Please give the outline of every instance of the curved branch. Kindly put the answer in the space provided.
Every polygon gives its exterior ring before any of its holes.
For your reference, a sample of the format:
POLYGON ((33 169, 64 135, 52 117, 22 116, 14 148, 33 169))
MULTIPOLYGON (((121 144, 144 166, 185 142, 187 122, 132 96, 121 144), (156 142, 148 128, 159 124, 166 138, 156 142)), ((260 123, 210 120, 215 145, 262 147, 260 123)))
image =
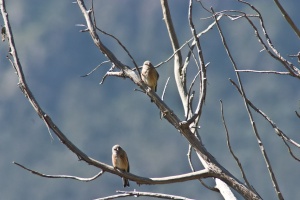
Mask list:
POLYGON ((183 200, 193 200, 185 197, 184 197, 172 195, 159 193, 143 192, 135 191, 135 190, 133 191, 116 191, 117 193, 121 193, 123 194, 114 195, 106 197, 95 199, 93 200, 109 200, 119 198, 128 197, 132 196, 133 197, 145 196, 155 198, 166 199, 183 200))
POLYGON ((166 24, 169 35, 170 41, 171 39, 171 44, 173 48, 174 56, 174 75, 177 86, 178 91, 183 105, 185 116, 186 114, 188 109, 185 103, 187 100, 186 78, 186 70, 182 70, 182 58, 181 51, 178 51, 179 47, 180 48, 176 34, 173 24, 167 0, 161 0, 161 5, 163 13, 163 18, 166 24))
MULTIPOLYGON (((153 179, 142 177, 136 176, 132 174, 128 173, 124 173, 120 171, 116 170, 111 166, 100 162, 88 156, 83 152, 68 139, 60 130, 48 115, 44 112, 35 99, 31 91, 26 83, 25 77, 23 73, 21 64, 19 61, 10 27, 5 7, 4 1, 0 0, 1 5, 1 9, 5 24, 7 35, 9 39, 9 43, 13 60, 12 62, 15 69, 19 78, 19 85, 22 91, 40 117, 45 123, 47 127, 53 131, 64 145, 68 147, 71 151, 77 155, 80 160, 83 160, 89 164, 108 172, 127 178, 140 184, 165 184, 180 181, 178 182, 184 181, 215 176, 211 171, 205 170, 199 171, 194 173, 190 173, 183 175, 174 176, 161 178, 153 178, 153 179)), ((90 34, 92 35, 95 42, 103 52, 116 66, 122 70, 126 76, 130 78, 144 90, 148 88, 145 84, 141 82, 134 72, 128 68, 119 61, 116 58, 101 42, 96 33, 92 31, 92 27, 88 26, 90 34)), ((170 110, 159 98, 156 94, 150 91, 148 94, 151 98, 152 95, 161 105, 160 105, 163 109, 169 111, 165 116, 172 124, 176 124, 179 128, 179 120, 177 116, 173 114, 170 110)), ((84 5, 82 1, 78 0, 80 7, 85 14, 84 16, 88 18, 87 23, 92 26, 88 12, 85 11, 84 5)))
POLYGON ((188 18, 191 31, 197 48, 200 66, 200 92, 199 90, 200 95, 197 107, 194 115, 189 119, 187 123, 190 124, 199 120, 202 113, 202 109, 205 102, 206 96, 207 81, 206 72, 206 67, 204 62, 204 58, 200 42, 200 40, 197 36, 197 34, 193 23, 192 16, 192 0, 190 0, 189 7, 189 11, 188 18))
POLYGON ((18 163, 14 162, 12 163, 15 164, 20 167, 36 175, 47 178, 57 178, 72 179, 80 181, 88 182, 92 181, 101 176, 104 172, 105 171, 101 171, 94 176, 89 178, 83 178, 75 176, 63 175, 51 175, 43 174, 39 172, 32 170, 18 163))
POLYGON ((261 28, 263 32, 265 37, 268 44, 268 46, 265 44, 263 40, 259 34, 259 32, 254 24, 245 13, 244 16, 250 24, 254 30, 259 42, 261 43, 264 48, 268 53, 268 54, 276 60, 280 62, 291 74, 291 76, 295 77, 300 79, 300 71, 298 68, 288 61, 283 57, 280 54, 274 46, 266 30, 264 23, 264 21, 260 13, 254 6, 247 2, 243 0, 237 0, 240 2, 247 5, 259 15, 258 17, 260 22, 261 28), (269 45, 269 49, 268 47, 269 45), (272 53, 271 51, 272 49, 272 53))
POLYGON ((137 176, 133 174, 129 173, 125 173, 121 171, 116 170, 112 167, 94 160, 95 161, 91 162, 87 163, 96 166, 101 164, 105 166, 101 166, 103 167, 97 166, 103 170, 94 176, 90 178, 83 178, 74 176, 64 175, 50 175, 44 174, 34 170, 28 168, 16 162, 12 163, 15 164, 20 167, 36 175, 47 178, 62 178, 71 179, 88 182, 94 180, 100 176, 106 171, 129 179, 136 182, 138 185, 145 184, 166 184, 178 182, 185 182, 185 181, 201 179, 211 177, 213 176, 213 173, 206 169, 194 172, 178 175, 165 177, 157 178, 149 178, 137 176), (94 164, 98 162, 98 163, 99 164, 95 165, 94 164), (110 170, 114 170, 113 172, 110 170))
POLYGON ((102 62, 91 71, 90 72, 86 74, 81 76, 82 77, 86 77, 93 73, 94 72, 101 66, 104 64, 111 62, 109 61, 104 61, 102 62))

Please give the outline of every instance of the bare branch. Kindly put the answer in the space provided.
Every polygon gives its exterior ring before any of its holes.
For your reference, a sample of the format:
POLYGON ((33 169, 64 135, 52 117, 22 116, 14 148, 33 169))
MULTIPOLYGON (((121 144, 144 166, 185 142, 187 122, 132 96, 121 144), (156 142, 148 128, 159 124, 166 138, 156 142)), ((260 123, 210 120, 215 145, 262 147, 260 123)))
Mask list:
POLYGON ((288 143, 284 140, 283 141, 287 147, 290 154, 296 161, 300 162, 300 159, 295 156, 290 147, 288 143))
POLYGON ((191 124, 193 122, 197 119, 197 122, 200 118, 202 113, 202 109, 205 102, 206 96, 207 79, 206 74, 206 70, 203 53, 202 50, 200 43, 200 41, 197 37, 196 31, 193 23, 192 14, 192 0, 190 0, 189 6, 189 10, 188 17, 190 28, 196 44, 198 56, 199 57, 200 69, 200 89, 199 93, 200 97, 198 103, 195 113, 188 121, 187 124, 191 124))
MULTIPOLYGON (((15 44, 13 35, 8 17, 8 13, 7 13, 4 0, 0 0, 1 13, 3 17, 4 24, 6 35, 8 39, 8 41, 10 52, 9 52, 12 57, 12 61, 10 58, 10 63, 11 61, 12 65, 16 71, 18 78, 18 85, 21 90, 28 99, 37 113, 38 113, 39 117, 45 122, 48 129, 49 131, 49 127, 45 121, 44 116, 45 114, 34 97, 32 93, 28 88, 27 90, 28 87, 22 68, 18 55, 15 44)), ((50 136, 53 140, 53 137, 50 131, 49 132, 50 136)))
MULTIPOLYGON (((164 101, 164 97, 166 90, 170 77, 169 76, 166 82, 163 90, 162 97, 161 96, 162 101, 164 101)), ((162 119, 163 115, 162 111, 161 113, 160 111, 160 119, 162 119)))
MULTIPOLYGON (((192 152, 192 148, 190 144, 189 147, 187 155, 189 164, 192 171, 194 172, 195 170, 192 163, 191 156, 192 152)), ((215 192, 219 192, 219 190, 213 187, 211 187, 206 184, 205 183, 202 179, 198 179, 205 188, 206 186, 206 188, 215 192)))
POLYGON ((103 84, 103 83, 107 76, 113 76, 125 78, 125 76, 123 72, 124 71, 115 72, 111 72, 110 71, 106 72, 106 73, 99 84, 103 84))
POLYGON ((185 197, 184 197, 172 195, 159 193, 144 192, 140 192, 135 190, 133 191, 115 191, 118 193, 123 193, 121 194, 115 195, 102 198, 94 199, 97 200, 109 200, 118 198, 129 197, 138 197, 143 196, 155 198, 166 199, 183 200, 193 200, 185 197))
POLYGON ((187 107, 185 106, 185 102, 187 101, 186 80, 186 71, 182 71, 182 58, 181 51, 176 50, 180 48, 179 44, 173 24, 169 8, 168 1, 166 0, 161 0, 161 5, 163 14, 163 18, 165 22, 169 35, 174 54, 174 75, 177 86, 178 91, 183 105, 185 115, 187 112, 187 107))
POLYGON ((300 38, 300 31, 296 25, 285 10, 282 6, 278 0, 274 0, 275 3, 281 12, 283 16, 286 20, 288 23, 292 28, 299 38, 300 38))
POLYGON ((191 99, 191 95, 194 95, 194 92, 192 92, 192 89, 194 85, 196 80, 200 73, 200 69, 194 77, 189 88, 188 93, 188 97, 189 101, 188 102, 187 100, 187 105, 186 105, 188 108, 188 112, 186 116, 185 115, 186 119, 188 118, 190 113, 192 113, 192 101, 189 100, 193 100, 191 99))
POLYGON ((93 20, 94 28, 95 28, 102 33, 109 36, 110 37, 117 41, 117 42, 123 49, 127 54, 131 60, 135 67, 135 68, 138 72, 140 78, 141 78, 141 74, 138 66, 133 57, 130 53, 128 49, 124 46, 120 40, 113 35, 106 32, 97 27, 97 26, 94 13, 94 8, 93 4, 94 0, 92 0, 92 7, 91 11, 92 9, 93 20))
POLYGON ((195 170, 192 163, 191 156, 192 151, 192 147, 190 144, 189 146, 187 155, 189 164, 192 171, 194 172, 195 170))
POLYGON ((265 73, 270 74, 274 73, 272 74, 285 75, 291 75, 291 73, 289 72, 285 72, 271 71, 265 71, 251 70, 234 70, 237 72, 245 72, 260 73, 265 73))
MULTIPOLYGON (((247 98, 245 98, 246 101, 248 105, 252 107, 252 109, 253 109, 267 120, 273 128, 279 137, 281 137, 281 138, 287 146, 290 153, 295 159, 299 161, 299 159, 295 157, 286 141, 289 142, 295 146, 299 148, 300 148, 300 144, 291 139, 280 129, 277 126, 264 112, 259 109, 247 98)), ((231 83, 235 86, 239 93, 242 94, 240 89, 237 85, 233 80, 229 79, 231 83)))
MULTIPOLYGON (((164 102, 160 100, 156 94, 150 91, 147 94, 155 103, 158 107, 163 113, 165 118, 181 133, 182 133, 195 150, 201 157, 205 161, 210 162, 210 172, 219 178, 222 179, 239 192, 247 199, 261 199, 258 195, 254 193, 247 188, 234 177, 230 172, 220 165, 212 155, 206 150, 197 137, 193 134, 189 128, 186 123, 180 121, 178 117, 168 107, 164 102)), ((90 34, 96 45, 104 55, 105 55, 119 68, 124 71, 130 79, 144 90, 148 88, 143 82, 138 79, 133 71, 126 68, 117 59, 102 43, 94 29, 92 25, 90 17, 88 13, 82 0, 77 0, 79 6, 87 22, 90 34)), ((132 179, 128 176, 128 173, 122 175, 126 178, 132 179)), ((152 182, 147 178, 147 185, 152 182)), ((146 180, 142 180, 146 183, 146 180)), ((141 183, 139 179, 139 183, 141 183)))
POLYGON ((300 114, 296 111, 295 112, 298 118, 300 118, 300 114))
POLYGON ((242 176, 246 183, 249 188, 251 188, 251 186, 249 182, 243 169, 242 165, 239 160, 237 156, 234 153, 231 146, 229 134, 225 120, 223 108, 223 104, 221 100, 220 99, 221 110, 221 114, 222 120, 226 134, 227 145, 231 154, 235 160, 241 172, 242 176))
MULTIPOLYGON (((83 160, 89 164, 108 172, 114 174, 127 178, 140 184, 165 184, 178 181, 184 181, 202 178, 211 177, 214 173, 208 170, 203 170, 196 172, 192 173, 185 174, 187 175, 172 176, 168 178, 155 178, 151 179, 142 177, 139 177, 129 173, 125 173, 121 171, 116 170, 111 166, 107 165, 89 157, 84 153, 69 140, 60 130, 48 115, 42 110, 32 94, 26 83, 22 68, 18 58, 10 28, 5 9, 5 5, 2 0, 0 0, 1 6, 1 11, 3 12, 3 16, 6 16, 5 20, 7 29, 7 35, 9 39, 11 49, 11 53, 13 57, 13 65, 17 72, 19 79, 19 85, 22 91, 28 99, 36 111, 38 115, 42 118, 46 125, 48 127, 55 133, 62 143, 68 147, 80 160, 83 160)), ((108 58, 119 68, 123 71, 125 75, 133 80, 144 89, 147 87, 137 78, 136 74, 120 63, 116 58, 100 41, 97 34, 91 30, 93 30, 92 23, 89 14, 90 12, 86 10, 82 1, 78 0, 78 4, 82 10, 84 14, 87 19, 89 31, 92 35, 100 49, 104 51, 108 58)), ((175 114, 169 115, 172 119, 168 119, 174 123, 179 124, 179 120, 175 114)), ((170 110, 161 100, 162 106, 165 110, 170 110)), ((159 99, 155 93, 155 98, 159 99)), ((152 92, 149 93, 151 96, 152 92)), ((195 139, 194 144, 195 146, 195 139)))
POLYGON ((15 164, 20 167, 36 175, 47 178, 57 178, 72 179, 80 181, 88 182, 92 181, 101 176, 104 172, 103 170, 99 172, 99 173, 92 177, 88 178, 83 178, 75 176, 63 175, 51 175, 43 174, 39 172, 32 170, 18 163, 14 162, 12 163, 15 164))
POLYGON ((169 76, 166 82, 163 90, 162 97, 161 98, 163 102, 164 98, 164 97, 166 90, 170 77, 169 76))
MULTIPOLYGON (((239 85, 241 90, 241 95, 243 99, 249 118, 251 124, 253 129, 254 134, 256 138, 262 154, 269 172, 271 180, 272 180, 277 197, 281 200, 283 200, 283 198, 282 193, 281 193, 275 176, 267 154, 265 150, 264 146, 257 130, 256 125, 251 112, 248 105, 246 101, 246 95, 244 91, 242 82, 240 76, 238 72, 236 72, 236 76, 238 80, 239 85)), ((216 21, 216 23, 222 42, 224 47, 231 62, 233 66, 234 70, 237 70, 237 66, 231 54, 224 36, 218 21, 216 21)), ((212 7, 211 9, 214 14, 214 11, 212 7)))
MULTIPOLYGON (((169 62, 174 56, 175 54, 187 45, 192 41, 193 41, 191 45, 190 46, 191 49, 193 49, 195 45, 194 37, 191 38, 185 42, 182 46, 175 51, 173 53, 169 58, 164 61, 161 62, 154 67, 156 68, 160 66, 165 63, 169 62)), ((215 21, 209 25, 206 29, 201 32, 197 34, 197 38, 199 38, 204 34, 208 32, 208 31, 212 29, 215 24, 215 21)), ((184 64, 182 68, 182 71, 186 69, 183 68, 186 68, 186 64, 184 64)), ((218 20, 220 20, 222 16, 218 16, 217 19, 218 20)))
MULTIPOLYGON (((207 169, 182 175, 160 178, 146 178, 133 175, 133 174, 121 172, 115 169, 111 166, 107 165, 89 157, 84 153, 70 141, 68 139, 60 130, 46 113, 38 105, 26 84, 22 69, 15 51, 14 44, 9 46, 13 47, 10 52, 13 58, 14 65, 13 65, 17 72, 19 79, 20 87, 22 91, 28 99, 38 114, 57 136, 64 145, 77 155, 80 160, 83 160, 89 164, 101 169, 104 171, 118 175, 127 178, 140 184, 164 184, 198 179, 201 178, 213 177, 221 179, 240 193, 247 199, 262 199, 251 191, 216 161, 216 159, 206 150, 201 142, 193 133, 187 125, 186 123, 180 121, 176 114, 152 91, 147 91, 147 95, 153 100, 160 110, 164 112, 164 117, 181 133, 183 134, 199 156, 209 164, 207 169)), ((83 0, 77 0, 77 3, 86 21, 88 30, 95 44, 104 55, 119 69, 124 72, 125 77, 129 78, 145 92, 148 88, 140 79, 134 71, 121 63, 113 53, 103 44, 98 35, 91 17, 92 11, 86 9, 83 0)), ((1 4, 1 10, 5 19, 7 18, 7 14, 4 8, 5 8, 4 1, 0 0, 1 4)), ((8 35, 9 41, 12 41, 12 37, 8 35)), ((5 25, 5 27, 10 29, 9 25, 5 25)))
POLYGON ((300 52, 299 52, 295 55, 289 55, 289 57, 297 57, 298 59, 297 58, 299 65, 300 63, 300 52))
POLYGON ((266 30, 263 19, 260 13, 254 6, 247 2, 242 0, 236 0, 242 3, 247 5, 259 15, 259 19, 261 27, 268 44, 268 46, 265 44, 258 31, 256 27, 252 21, 245 15, 244 16, 250 24, 254 30, 259 42, 261 43, 264 48, 268 53, 268 54, 276 60, 280 62, 291 74, 291 75, 300 79, 300 70, 291 63, 281 56, 280 54, 274 46, 266 30), (269 45, 269 49, 268 47, 269 45), (271 51, 272 49, 272 53, 271 51))
POLYGON ((234 195, 233 193, 228 186, 228 185, 219 179, 216 179, 215 182, 216 182, 216 186, 215 186, 224 198, 226 200, 237 200, 237 199, 234 195))
POLYGON ((82 77, 86 77, 93 73, 95 71, 102 65, 110 62, 111 61, 104 61, 101 63, 93 69, 93 70, 86 74, 81 76, 82 77))

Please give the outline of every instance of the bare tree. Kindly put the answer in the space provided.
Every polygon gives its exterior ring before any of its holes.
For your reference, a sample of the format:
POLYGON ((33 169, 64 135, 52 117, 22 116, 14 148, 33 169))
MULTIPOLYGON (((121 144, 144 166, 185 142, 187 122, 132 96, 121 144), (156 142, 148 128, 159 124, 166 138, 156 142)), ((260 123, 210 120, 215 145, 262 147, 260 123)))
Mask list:
MULTIPOLYGON (((108 76, 126 78, 139 87, 141 92, 149 96, 161 113, 161 117, 167 120, 188 142, 188 162, 191 169, 190 173, 158 178, 143 177, 130 173, 119 171, 108 165, 89 156, 72 143, 52 120, 50 116, 46 114, 35 99, 26 82, 15 44, 12 30, 5 5, 5 0, 0 0, 1 11, 4 22, 4 26, 2 30, 2 37, 9 42, 9 59, 16 72, 19 79, 18 85, 41 119, 45 122, 50 134, 53 132, 60 140, 66 146, 81 160, 100 169, 99 173, 90 178, 83 178, 74 176, 56 175, 47 175, 28 168, 19 163, 15 164, 37 175, 48 178, 67 178, 82 181, 92 181, 100 177, 105 171, 125 178, 140 185, 145 184, 166 184, 198 180, 208 189, 220 193, 224 199, 236 199, 233 190, 246 199, 263 199, 248 179, 242 163, 232 148, 230 140, 230 132, 227 127, 222 100, 220 103, 220 113, 226 135, 228 148, 235 160, 244 180, 239 180, 212 155, 205 147, 202 138, 203 133, 199 124, 201 119, 206 117, 203 112, 207 98, 208 89, 207 84, 211 81, 208 75, 210 61, 206 59, 205 54, 208 50, 204 47, 202 37, 210 33, 212 29, 218 30, 219 38, 225 51, 232 65, 232 71, 236 74, 235 80, 229 80, 240 96, 248 115, 254 137, 257 141, 258 147, 265 162, 275 192, 278 199, 284 199, 280 186, 273 169, 274 167, 270 161, 267 151, 261 138, 261 134, 256 124, 257 120, 262 117, 273 129, 273 133, 267 137, 279 137, 293 159, 299 162, 299 158, 295 154, 293 148, 299 149, 300 144, 290 137, 282 130, 277 125, 267 114, 248 98, 241 75, 243 73, 257 73, 267 76, 274 74, 282 76, 289 76, 294 79, 300 79, 300 70, 293 62, 289 61, 290 57, 285 57, 277 50, 270 37, 259 9, 247 2, 242 0, 236 1, 240 4, 247 7, 250 13, 242 10, 216 10, 212 7, 207 7, 201 0, 188 2, 188 24, 192 37, 187 41, 181 44, 180 43, 172 21, 171 11, 167 0, 161 0, 163 19, 167 28, 173 52, 170 57, 156 65, 157 69, 164 67, 164 64, 172 60, 174 72, 172 76, 174 77, 182 105, 184 119, 180 119, 181 113, 174 112, 164 99, 164 95, 168 90, 168 82, 165 83, 162 98, 157 94, 141 80, 141 69, 129 51, 121 41, 112 34, 106 32, 97 26, 96 12, 93 1, 90 9, 86 7, 84 0, 77 0, 76 2, 81 11, 86 23, 83 27, 82 32, 88 32, 91 38, 101 54, 105 55, 107 60, 102 63, 111 63, 111 67, 100 82, 105 84, 105 80, 108 76), (233 22, 240 20, 247 23, 263 50, 270 58, 275 60, 282 70, 265 70, 241 69, 239 62, 235 55, 239 55, 239 49, 232 50, 228 41, 222 23, 225 19, 233 22), (116 54, 103 43, 100 33, 109 36, 121 46, 132 61, 131 67, 122 63, 116 54), (193 12, 206 12, 211 22, 203 29, 196 28, 199 21, 194 19, 193 12), (196 171, 191 158, 193 152, 203 165, 203 169, 196 171), (216 184, 210 188, 203 180, 212 179, 216 184), (188 71, 192 71, 192 76, 187 75, 188 71), (188 55, 183 56, 184 48, 188 55)), ((123 193, 99 199, 107 199, 131 196, 145 196, 170 199, 188 199, 188 198, 172 195, 156 193, 150 193, 139 191, 117 191, 123 193)), ((293 31, 300 37, 298 28, 278 1, 274 1, 293 31)), ((297 57, 300 64, 300 52, 295 52, 291 57, 297 57)), ((300 118, 296 110, 293 117, 300 118)))

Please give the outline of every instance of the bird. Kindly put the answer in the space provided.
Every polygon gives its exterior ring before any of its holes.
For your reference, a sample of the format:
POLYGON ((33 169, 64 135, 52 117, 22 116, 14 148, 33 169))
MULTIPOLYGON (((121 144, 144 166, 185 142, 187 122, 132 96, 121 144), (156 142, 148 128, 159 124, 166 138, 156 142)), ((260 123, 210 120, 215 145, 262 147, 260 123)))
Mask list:
POLYGON ((155 93, 157 89, 157 82, 159 78, 159 74, 158 73, 154 67, 151 63, 151 62, 147 60, 143 64, 141 77, 144 83, 150 87, 155 93))
MULTIPOLYGON (((112 147, 112 163, 114 168, 121 171, 125 172, 129 172, 130 168, 128 158, 126 152, 122 149, 120 145, 117 144, 112 147)), ((123 183, 123 187, 125 188, 126 186, 130 187, 128 179, 126 179, 122 177, 123 183)))

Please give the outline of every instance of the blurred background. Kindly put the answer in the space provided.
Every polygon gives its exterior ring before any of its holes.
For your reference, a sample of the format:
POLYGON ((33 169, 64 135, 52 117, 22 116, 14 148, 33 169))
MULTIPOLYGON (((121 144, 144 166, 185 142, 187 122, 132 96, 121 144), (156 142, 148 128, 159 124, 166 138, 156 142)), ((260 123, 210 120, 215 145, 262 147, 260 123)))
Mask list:
MULTIPOLYGON (((191 172, 187 158, 188 144, 184 137, 165 120, 159 118, 159 111, 146 95, 133 90, 137 88, 129 79, 108 77, 102 86, 98 84, 111 65, 104 65, 86 78, 81 77, 89 72, 106 59, 94 45, 89 34, 79 32, 83 28, 75 24, 85 24, 83 16, 77 5, 69 1, 9 0, 6 4, 17 49, 27 82, 37 101, 65 135, 87 155, 104 163, 111 164, 111 147, 119 143, 127 152, 130 162, 131 173, 146 177, 163 177, 191 172)), ((14 161, 45 174, 61 174, 88 177, 94 176, 100 170, 81 161, 59 141, 55 135, 52 142, 45 125, 35 112, 18 87, 18 77, 7 58, 8 52, 7 41, 0 44, 0 153, 0 187, 1 199, 71 199, 76 200, 97 198, 115 194, 115 190, 123 190, 121 178, 106 172, 99 178, 89 183, 66 179, 47 179, 32 174, 13 164, 14 161)), ((207 97, 200 124, 200 134, 206 147, 221 164, 242 181, 239 170, 227 148, 225 133, 221 119, 219 99, 223 101, 226 120, 231 137, 232 147, 245 169, 249 181, 264 199, 275 199, 276 195, 255 138, 241 97, 227 79, 237 80, 215 27, 209 33, 204 35, 201 39, 205 62, 209 62, 207 97)), ((169 57, 172 52, 159 1, 135 0, 111 1, 98 0, 94 2, 97 24, 99 28, 117 37, 128 49, 138 64, 142 65, 145 60, 149 60, 155 65, 169 57)), ((265 112, 287 135, 300 143, 299 119, 295 114, 296 110, 300 111, 300 100, 299 80, 288 76, 243 73, 241 75, 248 98, 259 108, 265 112)), ((274 70, 285 71, 279 62, 272 60, 262 48, 246 20, 242 19, 233 21, 223 17, 220 23, 239 69, 274 70)), ((277 178, 281 191, 286 199, 295 199, 300 196, 299 185, 300 163, 291 158, 286 147, 267 122, 254 112, 255 121, 277 178)), ((262 13, 267 30, 275 46, 282 56, 298 53, 300 45, 299 39, 286 22, 272 1, 250 1, 262 13)), ((167 185, 143 185, 139 186, 132 182, 129 190, 147 191, 178 195, 196 199, 223 199, 219 194, 208 190, 201 185, 199 180, 167 185)), ((170 77, 164 101, 184 121, 183 111, 174 79, 171 61, 158 68, 160 75, 157 94, 161 95, 167 78, 170 77)), ((169 1, 174 24, 180 45, 192 37, 188 23, 188 1, 169 1)), ((227 9, 243 11, 254 14, 248 7, 231 0, 219 1, 215 0, 207 1, 203 3, 208 7, 213 6, 215 11, 227 9)), ((99 33, 102 40, 121 61, 129 66, 134 67, 128 56, 114 40, 99 33)), ((198 32, 203 30, 211 23, 213 19, 199 19, 210 16, 195 1, 194 12, 194 22, 198 32)), ((299 28, 300 26, 299 1, 288 0, 281 3, 299 28)), ((188 85, 194 77, 196 66, 192 62, 188 73, 188 85)), ((194 166, 198 170, 203 168, 193 154, 194 166)), ((288 58, 298 67, 296 58, 288 58)), ((214 181, 206 180, 207 184, 214 186, 214 181)), ((296 156, 300 157, 299 150, 294 148, 296 156)), ((186 57, 187 47, 182 52, 186 57)), ((92 6, 88 0, 87 7, 92 6)))

